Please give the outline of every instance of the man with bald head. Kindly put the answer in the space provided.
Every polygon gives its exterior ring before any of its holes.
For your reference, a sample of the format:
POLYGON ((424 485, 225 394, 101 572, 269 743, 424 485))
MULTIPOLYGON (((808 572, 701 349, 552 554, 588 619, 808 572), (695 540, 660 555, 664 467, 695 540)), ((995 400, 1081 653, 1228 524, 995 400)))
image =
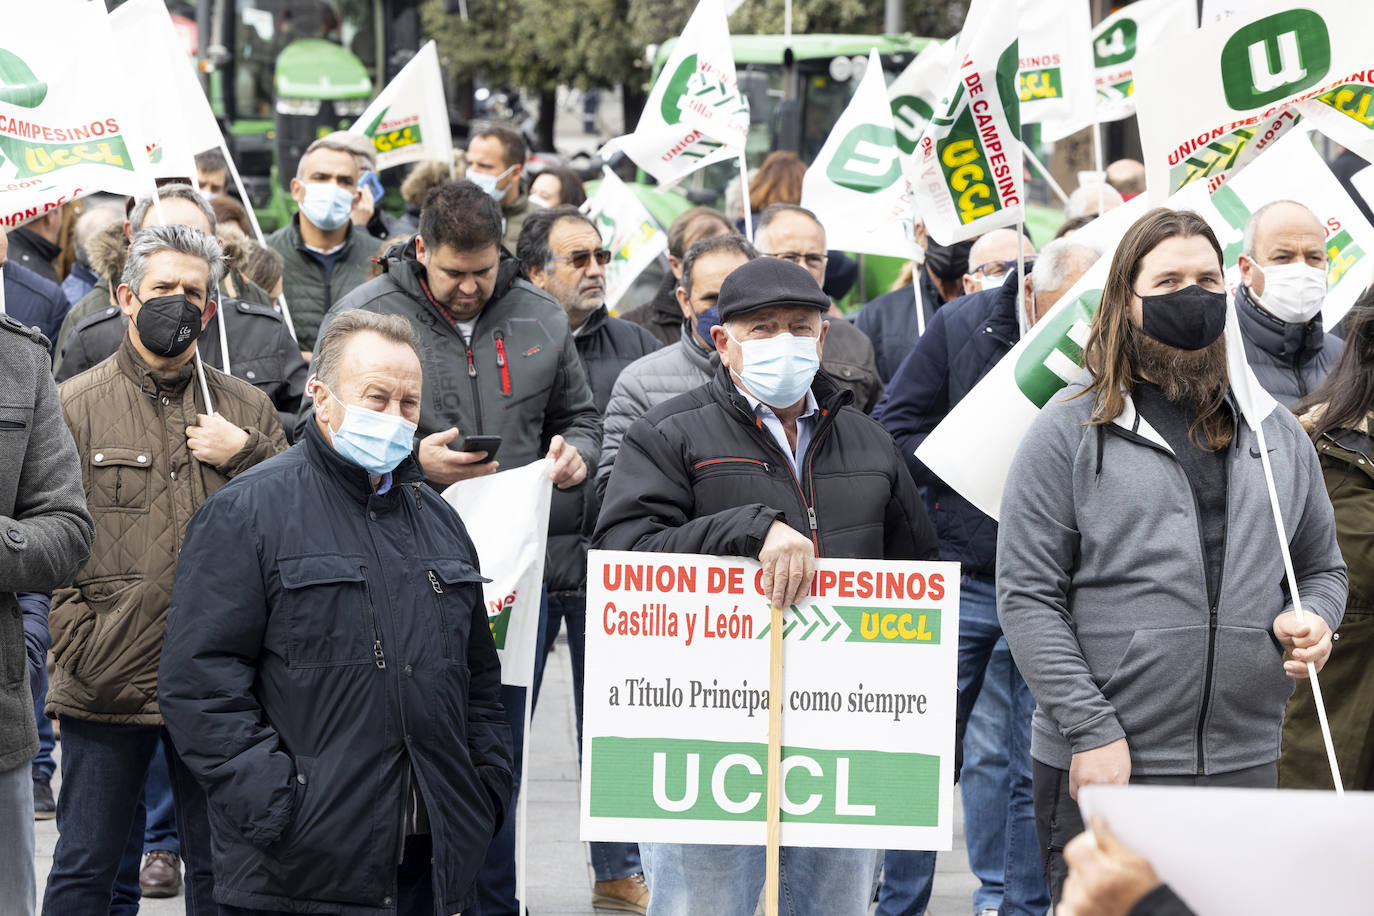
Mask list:
POLYGON ((1237 316, 1247 357, 1262 386, 1289 409, 1315 388, 1335 365, 1343 346, 1339 338, 1324 332, 1321 311, 1327 287, 1327 255, 1323 225, 1312 211, 1298 202, 1283 200, 1264 205, 1251 216, 1245 227, 1243 252, 1238 259, 1242 279, 1235 295, 1237 316))
MULTIPOLYGON (((964 295, 1001 286, 1008 276, 1015 272, 1018 253, 1018 234, 1015 229, 1008 228, 993 230, 977 238, 969 252, 968 271, 962 279, 964 295)), ((1028 236, 1020 248, 1023 259, 1030 260, 1035 256, 1035 249, 1028 236)))
MULTIPOLYGON (((1027 327, 1041 319, 1094 263, 1101 252, 1069 239, 1053 241, 1036 259, 1025 259, 1031 276, 1019 281, 1014 259, 1017 241, 1015 230, 996 230, 980 238, 970 254, 970 275, 986 282, 991 269, 998 285, 966 295, 941 308, 898 371, 873 415, 893 436, 916 482, 927 487, 943 559, 961 562, 958 731, 963 735, 964 764, 961 775, 970 866, 981 883, 973 897, 974 913, 1042 914, 1049 903, 1036 848, 1031 786, 1030 723, 1035 704, 1022 677, 1011 660, 998 622, 995 592, 997 524, 927 469, 914 454, 930 433, 1014 345, 1021 333, 1016 311, 1018 286, 1023 286, 1027 327)), ((922 912, 930 892, 935 853, 889 851, 877 916, 922 912)))
POLYGON ((1121 159, 1108 164, 1106 171, 1106 183, 1113 188, 1127 201, 1145 191, 1146 187, 1146 175, 1143 163, 1133 159, 1121 159))

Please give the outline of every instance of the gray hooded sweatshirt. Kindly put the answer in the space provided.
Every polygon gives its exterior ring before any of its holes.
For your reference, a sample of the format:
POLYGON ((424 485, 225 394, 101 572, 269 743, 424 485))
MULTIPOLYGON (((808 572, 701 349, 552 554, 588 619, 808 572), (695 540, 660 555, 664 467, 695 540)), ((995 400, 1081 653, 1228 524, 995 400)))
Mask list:
MULTIPOLYGON (((1068 769, 1073 754, 1127 738, 1134 775, 1218 774, 1271 763, 1278 758, 1284 707, 1293 689, 1271 628, 1275 618, 1292 607, 1254 431, 1241 421, 1228 451, 1227 527, 1217 605, 1209 607, 1199 514, 1182 466, 1164 439, 1139 415, 1129 397, 1124 413, 1109 425, 1088 426, 1093 397, 1072 398, 1086 387, 1086 375, 1046 405, 1019 447, 1003 493, 997 553, 997 605, 1001 623, 1015 660, 1038 703, 1033 720, 1032 757, 1051 766, 1068 769)), ((1315 449, 1292 414, 1278 407, 1262 422, 1303 607, 1337 628, 1346 602, 1346 572, 1315 449)))

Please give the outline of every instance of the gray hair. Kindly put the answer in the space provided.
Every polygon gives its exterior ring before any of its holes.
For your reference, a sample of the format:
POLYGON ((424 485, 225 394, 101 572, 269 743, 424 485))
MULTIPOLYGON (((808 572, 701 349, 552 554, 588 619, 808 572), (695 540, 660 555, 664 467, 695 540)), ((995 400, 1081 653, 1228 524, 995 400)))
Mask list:
POLYGON ((1312 213, 1311 209, 1300 203, 1290 199, 1281 199, 1264 204, 1250 216, 1245 225, 1243 235, 1243 247, 1242 251, 1247 257, 1254 259, 1256 255, 1255 244, 1259 228, 1265 215, 1273 208, 1284 205, 1288 205, 1298 207, 1312 213))
MULTIPOLYGON (((205 216, 209 224, 211 233, 215 231, 217 223, 214 213, 209 204, 196 189, 187 184, 177 182, 164 185, 157 188, 157 196, 160 201, 179 199, 193 203, 205 216)), ((154 207, 153 197, 149 195, 138 199, 129 217, 131 231, 136 232, 142 230, 145 225, 149 211, 154 207)))
POLYGON ((1075 266, 1091 267, 1103 254, 1099 248, 1068 238, 1062 238, 1052 241, 1038 255, 1031 273, 1032 287, 1036 292, 1048 293, 1063 290, 1067 285, 1068 272, 1075 266))
POLYGON ((1081 185, 1072 192, 1065 207, 1065 218, 1068 220, 1087 215, 1098 215, 1110 205, 1117 206, 1124 203, 1124 198, 1116 189, 1105 183, 1101 184, 1081 185))
POLYGON ((701 257, 721 251, 734 252, 748 261, 758 258, 759 254, 755 246, 739 233, 732 232, 727 234, 698 240, 687 251, 683 261, 681 275, 678 285, 691 300, 692 278, 696 263, 701 257))
POLYGON ((420 358, 418 338, 410 321, 398 315, 383 315, 359 308, 343 312, 331 320, 316 342, 312 364, 313 376, 332 391, 337 382, 340 362, 349 340, 358 333, 371 332, 390 342, 407 346, 420 358))
POLYGON ((340 138, 339 134, 344 133, 337 131, 317 139, 310 143, 298 161, 296 173, 296 178, 304 183, 305 177, 305 162, 312 153, 320 149, 325 149, 348 154, 353 162, 356 170, 358 153, 354 142, 340 138))
POLYGON ((152 226, 139 230, 134 236, 129 248, 120 283, 137 293, 148 271, 152 256, 165 251, 171 251, 203 259, 207 265, 209 285, 207 295, 213 298, 212 290, 216 288, 225 271, 225 260, 219 242, 213 237, 185 225, 152 226))

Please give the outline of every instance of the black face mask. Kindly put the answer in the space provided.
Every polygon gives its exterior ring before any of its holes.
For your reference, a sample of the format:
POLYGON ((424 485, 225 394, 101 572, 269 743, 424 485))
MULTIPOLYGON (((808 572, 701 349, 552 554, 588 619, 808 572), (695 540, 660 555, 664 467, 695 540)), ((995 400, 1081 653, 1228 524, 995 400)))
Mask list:
POLYGON ((1162 295, 1142 296, 1142 330, 1148 336, 1166 345, 1179 349, 1191 351, 1202 350, 1220 337, 1226 325, 1227 301, 1225 293, 1208 291, 1197 285, 1162 295))
POLYGON ((930 239, 925 252, 925 263, 934 275, 943 281, 950 282, 961 278, 967 271, 969 253, 973 245, 973 239, 947 246, 930 239))
POLYGON ((141 302, 141 308, 135 321, 141 342, 150 352, 163 357, 175 357, 185 352, 201 334, 203 313, 182 294, 151 298, 141 302))

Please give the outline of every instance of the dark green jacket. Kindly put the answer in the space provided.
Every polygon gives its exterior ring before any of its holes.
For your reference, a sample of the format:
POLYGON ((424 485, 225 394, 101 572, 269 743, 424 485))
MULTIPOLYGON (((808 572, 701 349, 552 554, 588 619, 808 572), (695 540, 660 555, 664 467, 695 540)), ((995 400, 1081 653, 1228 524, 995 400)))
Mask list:
POLYGON ((289 223, 267 237, 266 243, 284 258, 283 291, 301 350, 313 350, 323 318, 333 305, 366 281, 371 261, 377 250, 376 240, 362 228, 351 227, 340 256, 329 271, 305 245, 299 226, 300 215, 296 214, 289 223))

